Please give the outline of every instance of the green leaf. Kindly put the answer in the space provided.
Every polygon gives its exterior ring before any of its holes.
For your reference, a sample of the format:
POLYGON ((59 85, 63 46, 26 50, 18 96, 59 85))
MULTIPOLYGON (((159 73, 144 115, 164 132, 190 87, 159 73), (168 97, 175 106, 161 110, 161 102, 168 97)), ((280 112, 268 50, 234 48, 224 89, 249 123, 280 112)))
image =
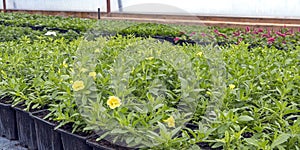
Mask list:
POLYGON ((245 141, 249 144, 253 145, 257 147, 259 147, 259 143, 256 139, 250 138, 246 138, 245 141))
POLYGON ((254 120, 252 117, 245 115, 244 116, 240 116, 238 119, 239 122, 246 122, 254 120))
POLYGON ((193 145, 187 150, 201 150, 201 148, 197 145, 193 145))
POLYGON ((131 137, 126 138, 126 143, 129 144, 134 140, 134 137, 133 136, 131 137))
POLYGON ((136 137, 135 140, 134 140, 136 144, 140 144, 142 140, 142 138, 138 137, 136 137))
POLYGON ((111 133, 109 132, 107 132, 101 135, 101 136, 96 139, 96 141, 99 141, 103 139, 109 134, 111 133))
POLYGON ((290 59, 286 59, 285 61, 285 65, 287 65, 292 64, 290 63, 294 60, 292 59, 288 58, 290 59))
POLYGON ((275 139, 271 145, 271 147, 272 149, 281 144, 285 142, 290 138, 290 134, 283 133, 281 134, 275 139))
POLYGON ((110 132, 112 133, 116 133, 123 134, 129 132, 126 130, 118 129, 114 129, 110 132))
POLYGON ((224 145, 225 141, 220 141, 222 140, 219 141, 211 146, 213 147, 211 148, 218 148, 224 145))
POLYGON ((174 129, 171 131, 171 137, 175 136, 181 129, 181 127, 178 127, 174 129))
POLYGON ((164 106, 164 104, 160 104, 156 105, 153 109, 154 110, 156 110, 164 106))

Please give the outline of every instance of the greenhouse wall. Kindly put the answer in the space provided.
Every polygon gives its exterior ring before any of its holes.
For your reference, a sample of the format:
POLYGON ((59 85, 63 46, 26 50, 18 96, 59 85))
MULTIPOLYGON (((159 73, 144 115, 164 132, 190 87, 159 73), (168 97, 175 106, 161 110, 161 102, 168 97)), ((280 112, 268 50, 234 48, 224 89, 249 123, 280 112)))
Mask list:
POLYGON ((73 1, 67 0, 6 0, 7 5, 7 9, 18 10, 37 10, 56 11, 84 11, 82 12, 89 11, 97 11, 98 8, 102 8, 103 11, 106 11, 106 0, 71 0, 73 1))
MULTIPOLYGON (((228 0, 181 0, 111 0, 111 8, 112 12, 138 13, 157 14, 179 14, 218 16, 226 16, 249 17, 261 17, 284 18, 300 18, 300 0, 228 0)), ((69 11, 96 12, 98 8, 101 8, 101 11, 106 12, 106 0, 72 0, 70 3, 70 0, 7 0, 7 9, 22 10, 36 10, 59 11, 69 11)))

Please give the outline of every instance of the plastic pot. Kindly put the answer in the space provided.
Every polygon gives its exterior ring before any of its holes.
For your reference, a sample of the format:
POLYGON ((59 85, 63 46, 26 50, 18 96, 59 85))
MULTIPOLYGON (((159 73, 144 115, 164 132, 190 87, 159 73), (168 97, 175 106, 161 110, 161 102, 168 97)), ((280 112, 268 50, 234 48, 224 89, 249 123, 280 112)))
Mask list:
POLYGON ((86 140, 91 136, 82 136, 75 134, 72 133, 62 129, 58 129, 56 130, 60 133, 63 147, 64 150, 92 150, 92 149, 86 142, 86 140))
POLYGON ((165 42, 166 41, 172 43, 170 44, 175 44, 174 41, 174 37, 160 36, 152 36, 152 38, 159 40, 161 42, 165 42))
POLYGON ((120 149, 119 149, 113 145, 108 142, 104 140, 102 140, 98 142, 95 140, 99 137, 96 135, 90 138, 86 141, 88 145, 92 147, 93 150, 122 150, 120 149))
POLYGON ((23 109, 16 107, 13 108, 16 110, 16 118, 18 133, 18 137, 19 141, 22 146, 26 147, 31 150, 36 150, 37 148, 37 140, 36 136, 35 125, 32 117, 30 117, 30 113, 23 110, 23 109))
POLYGON ((61 134, 54 130, 55 126, 56 125, 52 123, 41 118, 44 117, 46 113, 47 114, 50 113, 46 110, 42 110, 30 114, 34 121, 36 134, 37 142, 37 148, 40 150, 63 150, 62 143, 60 135, 61 134))
POLYGON ((95 142, 94 140, 90 139, 89 139, 86 141, 89 146, 92 147, 93 150, 116 150, 112 148, 110 148, 104 145, 99 143, 100 142, 95 142))
POLYGON ((11 104, 8 104, 0 103, 0 136, 3 136, 7 138, 7 139, 14 140, 18 139, 18 135, 16 121, 16 114, 15 110, 11 107, 11 104))
POLYGON ((94 150, 139 150, 136 148, 131 148, 119 146, 111 143, 105 140, 96 141, 96 140, 99 136, 97 135, 95 135, 91 137, 86 141, 88 145, 90 145, 93 149, 94 150))

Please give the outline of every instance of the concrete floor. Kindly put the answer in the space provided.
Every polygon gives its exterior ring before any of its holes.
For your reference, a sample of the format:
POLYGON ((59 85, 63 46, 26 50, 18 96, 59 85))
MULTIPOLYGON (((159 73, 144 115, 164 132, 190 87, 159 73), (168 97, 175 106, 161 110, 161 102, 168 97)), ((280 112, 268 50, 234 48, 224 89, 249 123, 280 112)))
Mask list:
POLYGON ((28 149, 20 146, 18 141, 11 141, 2 137, 0 137, 0 150, 26 150, 28 149))

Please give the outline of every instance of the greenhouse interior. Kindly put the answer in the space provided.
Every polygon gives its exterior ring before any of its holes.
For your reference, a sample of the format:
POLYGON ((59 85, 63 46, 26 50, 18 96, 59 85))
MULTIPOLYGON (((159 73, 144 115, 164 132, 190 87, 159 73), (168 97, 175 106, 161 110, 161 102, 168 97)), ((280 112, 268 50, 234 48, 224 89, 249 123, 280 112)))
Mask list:
POLYGON ((0 122, 0 150, 161 150, 300 150, 300 0, 254 0, 250 1, 232 0, 162 0, 72 0, 3 0, 0 4, 0 122))

